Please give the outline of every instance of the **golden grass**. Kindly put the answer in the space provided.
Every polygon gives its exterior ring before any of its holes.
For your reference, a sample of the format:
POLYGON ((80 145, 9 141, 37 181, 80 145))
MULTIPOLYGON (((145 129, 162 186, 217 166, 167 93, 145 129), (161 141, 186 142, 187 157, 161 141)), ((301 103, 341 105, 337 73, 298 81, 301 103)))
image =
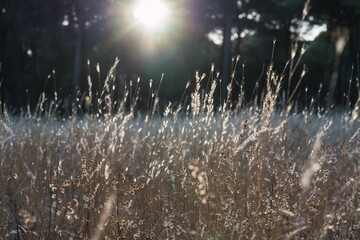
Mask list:
MULTIPOLYGON (((51 114, 29 114, 16 118, 7 115, 6 110, 1 116, 0 203, 0 239, 233 239, 360 239, 360 176, 359 172, 360 146, 360 126, 356 109, 351 113, 330 113, 316 114, 314 110, 292 115, 288 109, 281 111, 275 109, 282 79, 269 68, 266 92, 259 110, 239 104, 235 108, 229 100, 219 110, 214 105, 215 91, 218 81, 217 76, 209 80, 209 89, 202 90, 204 78, 197 75, 195 89, 190 107, 169 105, 161 116, 157 116, 153 108, 145 117, 134 117, 134 107, 130 111, 125 111, 126 100, 135 106, 138 98, 136 89, 125 95, 124 102, 112 106, 111 89, 107 86, 103 101, 99 99, 97 109, 102 113, 80 118, 75 115, 66 120, 58 119, 51 114)), ((152 92, 149 104, 155 108, 158 96, 152 92)))

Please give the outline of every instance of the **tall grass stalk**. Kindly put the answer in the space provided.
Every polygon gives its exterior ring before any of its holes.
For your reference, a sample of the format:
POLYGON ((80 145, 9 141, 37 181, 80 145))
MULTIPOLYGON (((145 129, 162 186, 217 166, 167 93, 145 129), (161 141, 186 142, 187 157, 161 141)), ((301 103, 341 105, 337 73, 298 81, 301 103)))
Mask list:
POLYGON ((119 238, 130 239, 355 239, 360 238, 360 207, 359 202, 360 182, 359 165, 360 125, 358 117, 359 101, 352 112, 318 111, 315 107, 301 113, 292 113, 290 106, 279 110, 279 97, 283 75, 276 72, 270 64, 266 73, 266 86, 259 110, 257 102, 252 105, 240 101, 236 106, 215 106, 214 101, 219 83, 218 73, 211 72, 208 85, 204 83, 205 75, 197 74, 190 104, 168 104, 163 113, 159 114, 157 93, 150 88, 147 115, 142 116, 136 112, 139 96, 138 84, 126 86, 123 98, 114 103, 111 70, 98 100, 90 100, 94 112, 88 117, 79 117, 76 112, 65 120, 48 113, 46 96, 42 96, 34 113, 14 118, 4 110, 1 115, 0 202, 0 236, 13 239, 113 239, 119 238))

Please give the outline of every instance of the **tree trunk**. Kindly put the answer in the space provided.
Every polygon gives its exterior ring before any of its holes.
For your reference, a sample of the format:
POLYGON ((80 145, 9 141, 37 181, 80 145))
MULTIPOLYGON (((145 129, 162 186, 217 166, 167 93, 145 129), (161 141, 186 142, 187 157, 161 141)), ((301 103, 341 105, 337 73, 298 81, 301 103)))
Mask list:
POLYGON ((329 92, 328 107, 331 107, 337 103, 341 103, 341 99, 339 99, 339 97, 341 98, 341 85, 342 87, 341 81, 342 81, 340 72, 341 70, 342 57, 344 50, 345 45, 348 37, 346 33, 344 31, 343 33, 340 28, 336 30, 338 35, 336 40, 335 41, 335 55, 333 72, 331 78, 329 88, 329 92))
POLYGON ((73 102, 74 102, 76 98, 77 92, 79 90, 81 75, 82 77, 83 63, 83 48, 84 44, 85 26, 85 21, 83 16, 81 12, 80 6, 77 6, 77 9, 76 9, 79 21, 78 24, 76 46, 75 45, 74 66, 73 85, 72 94, 73 102))
POLYGON ((38 84, 38 49, 37 44, 33 44, 32 47, 33 56, 32 73, 32 82, 30 89, 29 102, 30 100, 30 106, 32 106, 35 104, 37 99, 36 98, 38 95, 38 91, 39 87, 38 84))
POLYGON ((1 34, 0 57, 0 115, 3 111, 3 107, 5 100, 5 88, 3 83, 5 76, 4 72, 5 58, 6 45, 7 37, 7 31, 3 29, 1 30, 1 34))
POLYGON ((231 34, 232 20, 233 0, 224 0, 223 6, 224 8, 224 13, 223 11, 224 17, 223 39, 222 48, 222 53, 221 66, 222 74, 221 89, 221 104, 222 104, 226 101, 227 97, 227 86, 229 82, 231 79, 231 34))
POLYGON ((351 103, 355 102, 358 96, 357 95, 358 93, 356 85, 356 79, 360 77, 359 76, 360 71, 359 67, 360 41, 360 22, 358 19, 359 16, 354 14, 352 19, 350 22, 350 37, 349 41, 350 63, 350 74, 351 84, 349 87, 349 93, 347 93, 351 96, 348 96, 351 103))

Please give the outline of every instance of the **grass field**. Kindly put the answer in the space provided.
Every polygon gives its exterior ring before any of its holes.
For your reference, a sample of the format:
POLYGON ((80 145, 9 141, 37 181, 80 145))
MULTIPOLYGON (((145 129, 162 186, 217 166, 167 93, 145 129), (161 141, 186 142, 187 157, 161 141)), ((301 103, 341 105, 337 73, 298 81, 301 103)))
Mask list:
MULTIPOLYGON (((266 93, 260 106, 242 104, 215 108, 213 102, 217 79, 213 79, 206 91, 202 90, 203 83, 200 76, 196 80, 196 85, 189 106, 170 105, 160 114, 154 113, 158 101, 156 93, 150 96, 151 110, 143 116, 137 114, 135 108, 125 110, 126 103, 118 104, 111 114, 92 114, 80 117, 74 115, 64 120, 58 118, 47 109, 18 117, 10 116, 6 111, 1 114, 0 203, 0 239, 226 239, 360 239, 360 233, 360 127, 358 109, 336 112, 305 110, 301 113, 294 113, 290 108, 280 109, 276 107, 281 84, 278 78, 272 79, 270 73, 266 93)), ((137 98, 135 90, 123 98, 134 106, 137 98)), ((111 108, 110 94, 104 93, 105 108, 111 108)))

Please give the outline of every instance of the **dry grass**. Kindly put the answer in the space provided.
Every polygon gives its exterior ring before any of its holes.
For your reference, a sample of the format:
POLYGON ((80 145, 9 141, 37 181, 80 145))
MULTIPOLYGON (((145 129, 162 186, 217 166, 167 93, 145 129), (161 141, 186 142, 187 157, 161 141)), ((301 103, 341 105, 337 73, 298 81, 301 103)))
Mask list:
POLYGON ((66 120, 60 120, 44 110, 44 114, 28 114, 17 118, 9 116, 4 112, 1 116, 0 203, 0 239, 133 239, 360 239, 360 176, 359 171, 360 149, 360 125, 356 109, 351 113, 329 113, 317 114, 313 110, 291 115, 289 109, 275 110, 282 77, 276 75, 270 66, 268 73, 268 81, 263 103, 260 107, 239 105, 235 108, 228 100, 221 109, 215 109, 213 101, 218 80, 214 73, 206 85, 203 77, 197 76, 195 89, 189 107, 169 105, 162 116, 156 116, 155 110, 158 100, 156 93, 149 94, 152 108, 145 117, 134 117, 135 106, 138 98, 136 89, 125 95, 123 103, 119 103, 115 112, 111 98, 111 88, 107 86, 103 101, 98 101, 98 109, 105 109, 100 115, 95 114, 82 118, 74 116, 66 120), (126 101, 132 105, 131 111, 125 111, 126 101), (114 114, 105 114, 107 108, 114 114))

